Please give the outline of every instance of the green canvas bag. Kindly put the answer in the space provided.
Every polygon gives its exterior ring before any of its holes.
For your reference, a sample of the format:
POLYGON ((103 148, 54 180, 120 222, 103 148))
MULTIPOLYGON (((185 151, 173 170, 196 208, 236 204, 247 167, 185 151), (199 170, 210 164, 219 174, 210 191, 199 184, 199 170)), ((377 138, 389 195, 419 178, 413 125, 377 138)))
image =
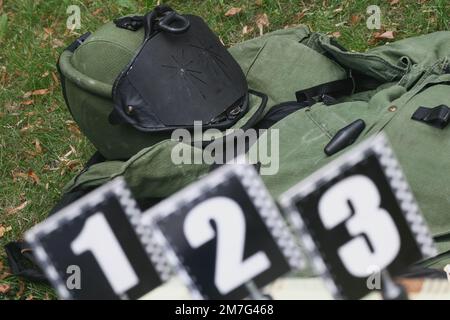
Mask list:
POLYGON ((180 15, 167 6, 159 6, 144 16, 128 16, 106 24, 92 34, 88 33, 79 38, 61 54, 58 64, 64 97, 71 113, 81 130, 104 157, 110 160, 128 159, 142 149, 170 138, 170 132, 177 128, 186 128, 194 124, 189 119, 199 120, 211 127, 220 129, 245 128, 255 123, 264 110, 267 98, 264 94, 248 89, 242 70, 201 18, 193 15, 180 15), (186 24, 185 28, 179 28, 180 21, 186 24))
MULTIPOLYGON (((268 96, 266 115, 282 102, 296 100, 295 92, 339 80, 351 79, 359 89, 339 98, 330 105, 323 100, 291 113, 276 123, 260 139, 267 138, 270 144, 270 130, 279 129, 279 170, 277 174, 261 176, 275 198, 298 182, 337 157, 348 148, 330 157, 324 153, 324 148, 338 130, 358 119, 363 119, 367 125, 356 142, 383 131, 387 134, 438 245, 440 255, 425 263, 439 268, 450 261, 450 126, 441 130, 426 123, 412 120, 413 115, 419 107, 433 107, 450 104, 450 32, 440 32, 404 40, 372 49, 364 53, 348 52, 324 34, 310 32, 306 26, 277 31, 235 46, 229 50, 245 73, 249 88, 263 92, 268 96)), ((204 164, 173 165, 170 158, 171 151, 179 142, 168 139, 163 140, 138 152, 127 161, 108 161, 91 166, 72 180, 65 188, 65 192, 94 188, 120 175, 124 176, 137 199, 164 198, 209 172, 212 166, 204 164)), ((198 148, 188 146, 194 154, 203 152, 198 148)))

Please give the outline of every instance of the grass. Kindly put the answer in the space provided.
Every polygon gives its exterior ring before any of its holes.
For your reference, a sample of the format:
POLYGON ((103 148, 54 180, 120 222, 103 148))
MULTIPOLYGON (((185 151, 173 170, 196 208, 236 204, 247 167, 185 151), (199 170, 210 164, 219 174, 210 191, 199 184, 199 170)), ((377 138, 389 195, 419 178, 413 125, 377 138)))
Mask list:
MULTIPOLYGON (((0 299, 52 299, 56 297, 53 290, 47 286, 27 283, 13 276, 9 276, 3 246, 7 242, 21 238, 26 230, 44 219, 52 206, 59 199, 63 185, 81 169, 83 163, 95 150, 78 130, 65 106, 56 76, 55 64, 61 51, 80 34, 93 30, 115 17, 135 12, 143 13, 155 5, 156 1, 140 1, 126 0, 110 1, 88 0, 84 1, 68 0, 6 0, 0 1, 0 247, 0 286, 5 292, 0 294, 0 299), (73 3, 81 7, 81 29, 73 32, 66 29, 67 7, 73 3)), ((174 0, 167 3, 181 12, 197 14, 203 17, 228 46, 260 35, 255 22, 258 15, 266 13, 270 22, 269 26, 264 27, 264 32, 299 24, 308 24, 313 30, 338 36, 341 43, 351 50, 362 50, 384 43, 372 40, 375 30, 369 30, 366 25, 366 7, 377 3, 381 8, 383 30, 394 31, 398 39, 449 28, 450 6, 446 0, 397 1, 377 0, 341 1, 278 1, 264 0, 242 1, 207 0, 174 0), (243 8, 239 14, 229 17, 224 14, 232 7, 243 8), (250 32, 245 35, 242 31, 245 25, 250 32)))

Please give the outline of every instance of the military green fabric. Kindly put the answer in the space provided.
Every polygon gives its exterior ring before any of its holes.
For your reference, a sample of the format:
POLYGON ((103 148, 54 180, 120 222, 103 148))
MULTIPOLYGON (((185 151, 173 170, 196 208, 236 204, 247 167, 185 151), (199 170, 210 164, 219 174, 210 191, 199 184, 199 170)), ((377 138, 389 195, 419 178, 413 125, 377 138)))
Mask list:
MULTIPOLYGON (((171 160, 171 152, 178 143, 170 140, 165 140, 141 151, 126 162, 118 161, 109 161, 94 165, 90 167, 84 172, 76 177, 66 186, 64 191, 67 192, 76 188, 86 188, 98 186, 118 176, 124 176, 130 189, 132 190, 134 196, 139 199, 146 198, 164 198, 184 187, 209 171, 209 165, 204 164, 178 165, 173 164, 171 160)), ((194 157, 203 150, 190 146, 186 146, 191 150, 194 157)))
MULTIPOLYGON (((355 57, 353 68, 370 75, 389 82, 398 78, 398 84, 387 83, 384 88, 348 97, 345 102, 330 107, 320 103, 291 115, 272 128, 280 130, 280 170, 278 175, 262 177, 273 196, 277 197, 296 183, 340 155, 328 158, 322 150, 337 131, 357 119, 363 119, 367 126, 359 140, 383 130, 388 136, 429 225, 433 235, 450 234, 450 161, 450 127, 443 131, 410 119, 419 106, 433 107, 450 104, 450 72, 449 68, 450 50, 450 32, 440 32, 429 35, 405 40, 375 49, 365 54, 359 54, 344 52, 335 47, 331 48, 329 43, 324 36, 318 38, 328 52, 339 53, 334 57, 344 65, 350 66, 353 57, 355 57), (411 63, 402 71, 394 64, 403 60, 411 63)), ((438 243, 440 255, 440 266, 450 261, 450 242, 438 243)))
MULTIPOLYGON (((130 31, 116 27, 114 23, 110 22, 100 28, 95 32, 81 45, 73 53, 68 51, 63 52, 60 58, 59 65, 63 78, 65 93, 72 116, 82 131, 104 157, 111 160, 128 159, 144 148, 151 146, 158 142, 170 139, 170 133, 147 133, 138 131, 127 124, 113 125, 109 123, 109 115, 113 109, 112 88, 115 80, 136 53, 144 38, 144 32, 143 28, 137 31, 130 31)), ((248 112, 235 124, 231 128, 240 128, 256 115, 261 104, 261 98, 255 95, 250 95, 250 106, 248 112)))
POLYGON ((282 102, 296 100, 295 92, 328 82, 347 78, 347 72, 340 65, 307 46, 301 43, 311 35, 309 29, 304 27, 277 31, 267 35, 237 45, 230 49, 230 53, 234 56, 244 71, 250 88, 268 94, 269 100, 267 111, 274 105, 282 102))
MULTIPOLYGON (((295 91, 331 81, 346 78, 354 70, 383 82, 378 88, 357 93, 339 100, 337 104, 330 106, 319 103, 291 114, 271 127, 279 130, 280 171, 275 175, 262 177, 272 195, 276 198, 295 184, 349 149, 330 157, 325 156, 324 148, 337 131, 357 119, 364 119, 367 127, 356 142, 383 131, 387 134, 428 223, 433 235, 448 235, 447 240, 438 244, 440 255, 428 264, 439 267, 450 262, 450 133, 450 126, 441 130, 411 119, 412 114, 419 106, 434 107, 442 104, 450 106, 450 32, 439 32, 423 36, 407 39, 373 49, 365 53, 346 52, 335 46, 327 36, 317 33, 312 33, 305 27, 291 29, 278 31, 233 47, 230 51, 244 70, 250 87, 265 92, 269 97, 268 109, 277 103, 295 99, 295 91)), ((176 142, 164 141, 157 145, 143 150, 127 162, 108 162, 94 166, 71 183, 67 190, 99 185, 120 174, 124 175, 138 198, 168 196, 178 189, 208 172, 207 165, 192 165, 176 166, 170 163, 170 150, 176 142)))

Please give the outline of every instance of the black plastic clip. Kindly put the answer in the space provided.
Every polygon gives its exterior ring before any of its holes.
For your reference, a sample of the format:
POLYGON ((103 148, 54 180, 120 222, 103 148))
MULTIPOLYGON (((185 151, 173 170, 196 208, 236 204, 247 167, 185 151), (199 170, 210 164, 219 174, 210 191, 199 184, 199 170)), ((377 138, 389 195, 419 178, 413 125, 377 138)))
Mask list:
POLYGON ((143 26, 144 18, 143 16, 128 16, 117 19, 114 20, 115 25, 120 28, 132 31, 136 31, 140 29, 143 26))
POLYGON ((87 40, 91 34, 90 32, 86 32, 86 33, 82 35, 69 45, 65 50, 66 51, 74 52, 77 48, 87 40))
POLYGON ((327 145, 324 150, 325 154, 329 156, 333 155, 354 143, 366 127, 365 123, 362 119, 358 119, 347 126, 339 130, 327 145))
POLYGON ((419 107, 412 116, 412 120, 420 121, 440 129, 444 129, 450 122, 450 108, 445 105, 441 105, 433 108, 419 107))
POLYGON ((157 28, 164 31, 169 33, 178 34, 186 32, 190 27, 190 21, 185 17, 181 15, 174 11, 166 11, 163 15, 159 20, 157 24, 157 28))

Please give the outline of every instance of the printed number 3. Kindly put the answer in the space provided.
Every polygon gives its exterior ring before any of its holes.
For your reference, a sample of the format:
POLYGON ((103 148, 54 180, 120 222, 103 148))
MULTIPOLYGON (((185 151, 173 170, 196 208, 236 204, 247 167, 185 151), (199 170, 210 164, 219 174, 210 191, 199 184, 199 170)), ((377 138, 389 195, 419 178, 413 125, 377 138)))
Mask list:
POLYGON ((200 204, 190 211, 186 218, 184 225, 184 233, 190 246, 195 249, 201 246, 211 240, 216 236, 214 230, 211 226, 210 221, 214 220, 217 226, 217 249, 215 266, 215 284, 219 292, 224 295, 230 292, 234 289, 247 282, 270 267, 270 262, 267 256, 264 252, 260 251, 252 255, 244 261, 242 261, 244 252, 246 225, 244 215, 240 207, 236 202, 224 197, 215 197, 200 204))
POLYGON ((394 221, 386 210, 380 207, 381 198, 377 188, 373 181, 363 175, 356 175, 340 182, 331 188, 324 194, 319 203, 319 215, 326 229, 332 229, 344 221, 349 232, 354 238, 338 249, 338 255, 349 272, 356 277, 367 277, 372 273, 371 266, 377 266, 380 270, 388 266, 396 257, 400 249, 400 237, 394 221))

